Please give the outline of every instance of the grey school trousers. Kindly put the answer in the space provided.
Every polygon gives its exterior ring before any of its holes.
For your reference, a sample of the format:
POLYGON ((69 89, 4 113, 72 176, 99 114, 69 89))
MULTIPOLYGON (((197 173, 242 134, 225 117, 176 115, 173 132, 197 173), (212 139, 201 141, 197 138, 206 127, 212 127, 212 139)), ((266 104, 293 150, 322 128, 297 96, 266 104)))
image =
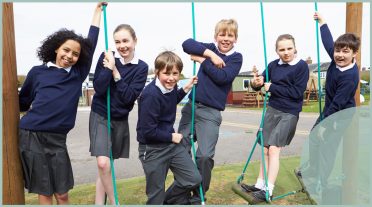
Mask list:
POLYGON ((142 164, 146 177, 146 192, 148 199, 146 204, 158 205, 167 204, 189 204, 189 195, 192 190, 200 185, 201 177, 188 153, 182 144, 165 143, 163 144, 153 144, 149 145, 139 144, 139 158, 142 164), (169 169, 173 172, 176 182, 171 185, 165 193, 165 181, 169 169))
MULTIPOLYGON (((200 103, 195 103, 194 137, 194 141, 197 140, 198 147, 196 153, 196 161, 199 171, 202 176, 202 180, 203 194, 208 191, 210 185, 211 179, 211 173, 214 166, 214 162, 213 158, 215 154, 215 149, 218 139, 219 133, 219 129, 222 119, 221 112, 218 110, 204 105, 200 103)), ((182 116, 179 125, 178 132, 183 135, 182 145, 183 143, 190 154, 191 148, 190 137, 191 115, 192 110, 191 109, 192 106, 190 101, 183 107, 182 112, 182 116)), ((194 198, 196 193, 199 198, 199 189, 194 194, 194 198)))

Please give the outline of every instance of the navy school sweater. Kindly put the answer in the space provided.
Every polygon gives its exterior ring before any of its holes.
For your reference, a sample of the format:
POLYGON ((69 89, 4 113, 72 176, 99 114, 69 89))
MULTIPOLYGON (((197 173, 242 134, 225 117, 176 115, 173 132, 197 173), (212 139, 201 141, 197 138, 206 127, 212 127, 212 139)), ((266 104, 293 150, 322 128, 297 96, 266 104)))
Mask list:
POLYGON ((325 104, 323 112, 324 118, 332 114, 344 109, 356 106, 354 97, 359 83, 359 70, 357 64, 352 68, 342 72, 337 68, 333 57, 334 51, 334 44, 332 36, 327 24, 323 24, 320 28, 323 45, 328 54, 332 60, 330 65, 327 71, 325 87, 326 92, 325 99, 325 104))
MULTIPOLYGON (((216 109, 220 111, 224 111, 228 93, 229 93, 233 81, 238 74, 241 68, 243 59, 241 54, 237 52, 227 56, 219 52, 214 43, 204 43, 198 42, 192 39, 188 39, 182 43, 183 51, 188 54, 192 54, 202 56, 205 50, 209 49, 215 53, 224 60, 226 65, 224 68, 220 69, 215 66, 209 58, 205 59, 200 66, 197 76, 198 76, 198 84, 194 87, 196 88, 195 101, 199 102, 205 105, 216 109)), ((189 98, 192 99, 192 93, 190 93, 189 98)))
POLYGON ((181 87, 178 91, 176 85, 173 91, 165 94, 163 94, 159 88, 155 84, 155 79, 149 84, 147 85, 141 94, 139 98, 139 102, 137 130, 137 139, 140 144, 149 144, 172 143, 172 135, 175 131, 173 127, 175 121, 176 115, 177 105, 183 98, 186 94, 181 87))
POLYGON ((107 90, 110 85, 110 100, 111 118, 114 120, 119 120, 128 119, 129 112, 132 110, 135 101, 143 89, 147 78, 148 66, 145 62, 141 60, 136 64, 129 63, 124 65, 120 62, 119 58, 115 58, 115 64, 121 76, 121 80, 115 82, 112 74, 112 70, 104 67, 103 64, 104 53, 102 53, 97 63, 97 64, 94 76, 93 85, 95 90, 95 94, 93 98, 92 107, 91 107, 93 111, 106 118, 107 116, 107 90))
MULTIPOLYGON (((271 85, 269 91, 271 94, 268 105, 274 108, 283 112, 292 114, 298 116, 302 109, 304 91, 306 90, 307 82, 309 78, 309 69, 307 63, 301 59, 296 65, 282 64, 278 64, 279 59, 269 62, 268 69, 269 80, 271 80, 271 85)), ((266 70, 262 74, 266 82, 266 70)))
POLYGON ((19 94, 19 105, 21 111, 29 111, 21 118, 19 126, 21 129, 66 134, 74 127, 76 116, 78 103, 82 88, 82 84, 89 73, 95 48, 97 41, 99 32, 99 28, 94 26, 90 26, 88 37, 92 44, 92 48, 89 52, 89 60, 87 65, 80 66, 72 65, 70 72, 54 67, 48 67, 45 65, 34 66, 29 72, 19 94))

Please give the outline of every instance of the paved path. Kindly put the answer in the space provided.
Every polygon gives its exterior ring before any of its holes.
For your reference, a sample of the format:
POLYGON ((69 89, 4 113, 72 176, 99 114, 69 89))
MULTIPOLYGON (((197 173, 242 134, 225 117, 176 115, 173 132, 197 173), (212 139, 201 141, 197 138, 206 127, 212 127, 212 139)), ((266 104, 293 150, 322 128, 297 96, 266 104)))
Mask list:
MULTIPOLYGON (((216 148, 215 165, 220 165, 234 163, 240 163, 245 162, 254 143, 256 137, 256 133, 261 119, 261 111, 233 108, 227 108, 222 114, 223 119, 220 131, 220 137, 216 148)), ((95 157, 91 157, 89 151, 89 138, 88 129, 90 108, 84 107, 79 108, 75 127, 68 135, 67 145, 72 163, 75 181, 75 184, 90 183, 95 182, 97 172, 96 161, 95 157)), ((140 176, 144 176, 142 167, 138 158, 138 143, 136 139, 137 107, 135 106, 129 117, 129 123, 131 140, 130 147, 130 159, 120 159, 115 161, 115 171, 118 179, 140 176)), ((282 156, 295 155, 300 155, 302 151, 302 144, 308 136, 310 130, 317 117, 316 113, 301 113, 295 137, 292 141, 291 145, 282 150, 282 156)), ((177 130, 180 117, 181 106, 178 110, 175 128, 177 130)), ((257 147, 252 159, 259 159, 260 153, 257 147)))

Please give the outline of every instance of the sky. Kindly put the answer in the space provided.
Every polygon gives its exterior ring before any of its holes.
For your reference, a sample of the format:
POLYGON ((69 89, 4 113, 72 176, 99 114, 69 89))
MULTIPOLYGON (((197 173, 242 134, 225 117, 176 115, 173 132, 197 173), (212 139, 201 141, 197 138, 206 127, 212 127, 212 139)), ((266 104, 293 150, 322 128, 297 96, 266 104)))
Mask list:
MULTIPOLYGON (((107 22, 109 42, 109 48, 115 50, 112 33, 116 26, 122 23, 130 24, 136 32, 138 41, 136 48, 136 55, 147 63, 152 70, 155 57, 164 50, 172 50, 180 56, 184 64, 183 74, 187 77, 192 76, 193 64, 189 56, 183 52, 181 45, 184 40, 193 37, 191 2, 157 3, 142 2, 138 3, 121 2, 109 3, 107 8, 107 22)), ((93 13, 96 3, 34 3, 14 2, 15 37, 16 41, 17 68, 18 74, 26 75, 32 66, 42 64, 36 55, 36 50, 47 36, 62 28, 73 29, 77 33, 87 36, 93 13)), ((195 16, 196 40, 203 42, 214 42, 214 27, 219 20, 233 18, 239 23, 238 39, 235 49, 243 55, 243 64, 240 72, 251 70, 255 64, 260 71, 265 68, 265 64, 261 23, 260 4, 256 2, 230 3, 195 3, 195 16)), ((314 3, 304 3, 279 2, 277 3, 263 3, 265 26, 267 57, 268 63, 278 57, 275 51, 275 41, 278 36, 285 33, 291 34, 295 37, 298 56, 303 59, 311 56, 313 63, 317 62, 316 37, 316 27, 313 18, 314 10, 314 3)), ((318 3, 318 10, 328 24, 335 39, 345 32, 346 18, 346 3, 318 3)), ((370 3, 363 3, 362 45, 360 50, 362 54, 361 62, 362 66, 370 67, 370 3)), ((103 19, 102 15, 100 34, 92 65, 91 72, 94 72, 98 57, 105 48, 103 19)), ((328 62, 330 59, 320 41, 320 62, 328 62)))

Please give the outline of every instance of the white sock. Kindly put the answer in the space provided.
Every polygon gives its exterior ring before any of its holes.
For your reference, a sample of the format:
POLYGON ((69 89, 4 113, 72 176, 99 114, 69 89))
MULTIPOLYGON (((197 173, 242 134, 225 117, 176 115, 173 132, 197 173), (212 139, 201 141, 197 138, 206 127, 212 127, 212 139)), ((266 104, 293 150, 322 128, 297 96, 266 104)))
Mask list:
POLYGON ((257 178, 257 180, 255 186, 255 187, 260 189, 263 190, 264 190, 265 186, 264 180, 260 178, 257 178))
POLYGON ((270 196, 272 196, 274 188, 275 185, 269 182, 268 181, 269 195, 270 196))

